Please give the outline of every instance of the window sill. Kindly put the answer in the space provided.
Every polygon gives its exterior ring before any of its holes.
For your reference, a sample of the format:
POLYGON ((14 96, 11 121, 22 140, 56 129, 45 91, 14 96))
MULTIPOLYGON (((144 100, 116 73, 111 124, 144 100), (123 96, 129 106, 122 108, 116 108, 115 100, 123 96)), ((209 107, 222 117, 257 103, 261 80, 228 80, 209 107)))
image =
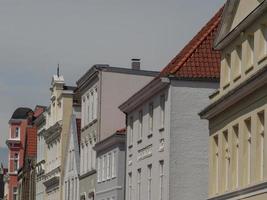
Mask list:
POLYGON ((152 138, 153 134, 151 133, 146 137, 151 138, 152 138))
POLYGON ((223 90, 227 89, 230 85, 230 82, 226 83, 223 87, 223 90))
POLYGON ((245 70, 245 74, 247 74, 253 70, 254 66, 252 65, 245 70))
POLYGON ((138 144, 142 143, 142 139, 140 139, 137 141, 137 145, 138 144))
POLYGON ((266 60, 267 60, 267 54, 265 54, 259 58, 258 63, 259 64, 260 64, 266 60))
POLYGON ((241 78, 241 74, 237 75, 233 80, 235 82, 236 82, 241 78))

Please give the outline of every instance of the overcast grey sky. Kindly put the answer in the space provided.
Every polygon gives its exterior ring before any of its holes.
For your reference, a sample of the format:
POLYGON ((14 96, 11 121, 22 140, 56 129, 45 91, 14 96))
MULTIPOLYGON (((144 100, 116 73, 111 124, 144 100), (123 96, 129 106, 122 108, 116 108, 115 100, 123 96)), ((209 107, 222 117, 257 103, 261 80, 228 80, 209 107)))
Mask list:
POLYGON ((61 64, 61 72, 64 76, 67 83, 72 85, 92 64, 103 63, 121 67, 129 67, 131 58, 136 57, 142 59, 142 69, 159 70, 164 67, 212 16, 223 4, 225 0, 41 0, 0 0, 0 90, 1 94, 0 103, 0 124, 1 132, 0 147, 5 146, 8 130, 8 121, 14 110, 20 106, 28 106, 32 108, 37 104, 47 105, 49 98, 49 90, 51 77, 56 71, 57 63, 61 64))

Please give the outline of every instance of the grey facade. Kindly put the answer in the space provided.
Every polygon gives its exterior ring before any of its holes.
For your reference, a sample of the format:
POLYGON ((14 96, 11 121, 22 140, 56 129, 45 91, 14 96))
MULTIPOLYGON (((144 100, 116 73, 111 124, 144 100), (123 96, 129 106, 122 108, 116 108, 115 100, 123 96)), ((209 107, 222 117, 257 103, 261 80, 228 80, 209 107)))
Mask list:
POLYGON ((81 125, 80 154, 80 199, 88 199, 92 200, 95 199, 96 183, 96 154, 93 148, 97 142, 104 140, 117 131, 117 129, 125 127, 125 121, 124 114, 119 111, 118 106, 138 90, 153 79, 153 78, 159 74, 157 72, 140 70, 139 68, 131 69, 112 67, 108 65, 95 65, 79 79, 77 83, 81 97, 82 102, 81 125))
POLYGON ((208 184, 208 141, 206 141, 206 134, 209 126, 198 117, 198 112, 209 102, 208 95, 214 91, 218 86, 217 82, 201 81, 186 81, 164 78, 154 81, 137 93, 121 106, 122 111, 127 112, 127 130, 126 187, 126 200, 158 199, 167 200, 187 200, 189 199, 202 200, 207 198, 208 184), (151 105, 153 105, 152 118, 154 119, 150 128, 150 121, 151 105), (139 113, 142 112, 142 120, 140 120, 139 113), (142 133, 140 137, 140 125, 142 128, 142 133), (164 96, 164 104, 162 100, 164 96))
POLYGON ((126 139, 125 130, 118 132, 106 139, 100 142, 95 145, 95 149, 97 154, 97 172, 96 195, 96 200, 124 200, 125 194, 125 152, 126 139))

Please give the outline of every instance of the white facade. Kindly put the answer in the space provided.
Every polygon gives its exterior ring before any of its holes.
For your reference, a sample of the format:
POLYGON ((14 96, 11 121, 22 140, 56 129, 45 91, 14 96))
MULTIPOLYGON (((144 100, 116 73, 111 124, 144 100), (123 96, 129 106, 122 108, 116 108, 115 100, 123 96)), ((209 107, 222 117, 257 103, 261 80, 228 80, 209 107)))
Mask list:
POLYGON ((69 135, 69 139, 68 148, 66 152, 66 156, 67 156, 65 164, 65 172, 63 194, 64 192, 64 200, 78 200, 79 198, 79 159, 80 161, 79 155, 79 151, 78 134, 77 125, 76 116, 74 115, 73 114, 72 118, 70 130, 69 135))
POLYGON ((156 94, 127 114, 128 118, 127 135, 127 151, 126 174, 126 200, 141 200, 145 199, 150 200, 156 199, 163 200, 169 199, 168 175, 169 157, 169 146, 165 144, 169 144, 169 130, 168 126, 169 121, 170 105, 169 90, 166 88, 156 94), (167 111, 168 115, 165 115, 167 111))

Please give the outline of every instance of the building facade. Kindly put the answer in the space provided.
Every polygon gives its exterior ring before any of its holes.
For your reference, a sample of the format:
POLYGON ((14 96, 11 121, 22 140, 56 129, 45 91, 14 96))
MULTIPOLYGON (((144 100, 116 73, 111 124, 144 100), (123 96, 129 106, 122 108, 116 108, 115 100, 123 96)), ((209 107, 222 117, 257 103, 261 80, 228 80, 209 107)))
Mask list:
POLYGON ((7 173, 7 169, 3 167, 2 163, 0 166, 0 200, 4 200, 5 194, 5 190, 4 192, 5 188, 5 177, 7 173))
POLYGON ((69 134, 71 118, 73 111, 74 104, 76 104, 76 100, 74 91, 75 87, 66 86, 64 80, 63 76, 58 75, 54 75, 52 79, 51 96, 51 101, 46 113, 46 129, 44 133, 45 145, 45 172, 44 179, 43 183, 45 187, 45 200, 50 200, 63 199, 64 175, 65 174, 64 165, 66 157, 65 153, 67 149, 67 145, 69 134))
POLYGON ((96 144, 94 148, 96 152, 97 164, 97 172, 96 195, 96 200, 108 199, 111 200, 125 200, 125 164, 126 150, 125 146, 126 144, 126 140, 125 129, 116 131, 116 133, 101 141, 96 144))
POLYGON ((18 171, 18 195, 17 200, 35 200, 35 191, 36 193, 35 187, 36 189, 35 169, 37 153, 37 129, 35 125, 34 124, 35 119, 43 112, 44 112, 44 108, 39 106, 36 106, 35 111, 33 112, 28 113, 28 117, 27 119, 28 121, 25 134, 25 145, 24 150, 25 148, 23 159, 23 165, 18 171))
POLYGON ((200 31, 168 65, 161 71, 160 75, 136 93, 119 107, 126 114, 127 128, 126 184, 126 200, 141 200, 145 199, 150 200, 154 199, 165 200, 180 200, 197 199, 202 200, 207 198, 208 178, 208 143, 206 140, 206 132, 208 129, 208 124, 199 119, 198 113, 202 107, 208 104, 209 100, 207 95, 213 91, 218 87, 220 59, 220 52, 212 50, 212 44, 220 22, 222 9, 200 30, 200 31))
MULTIPOLYGON (((45 141, 44 136, 46 125, 46 111, 34 120, 36 121, 34 122, 37 129, 37 158, 36 162, 37 162, 35 167, 36 173, 36 200, 44 200, 45 194, 45 187, 43 183, 44 182, 45 174, 45 141)), ((47 109, 45 108, 44 108, 45 110, 47 109)))
POLYGON ((74 114, 72 116, 70 129, 69 134, 68 148, 66 152, 65 151, 66 157, 66 158, 64 166, 65 170, 64 185, 64 200, 79 200, 79 174, 80 166, 79 145, 81 121, 80 118, 80 113, 79 111, 78 116, 74 114))
POLYGON ((28 124, 28 114, 33 112, 30 108, 26 108, 22 107, 15 110, 10 120, 9 121, 9 138, 6 142, 7 145, 9 149, 8 171, 7 183, 8 189, 7 194, 8 192, 8 200, 15 200, 18 196, 18 181, 17 183, 18 175, 18 170, 22 167, 24 163, 25 141, 26 128, 28 124))
POLYGON ((119 68, 106 65, 95 65, 80 78, 77 83, 81 95, 82 107, 82 118, 81 126, 82 126, 80 150, 80 199, 95 199, 96 167, 96 154, 93 148, 97 142, 101 141, 108 137, 118 129, 118 127, 125 127, 125 121, 124 116, 117 107, 129 97, 129 96, 151 80, 151 79, 158 74, 156 72, 140 70, 139 62, 136 59, 133 63, 133 69, 119 68))
POLYGON ((209 199, 243 199, 252 200, 267 199, 267 139, 266 135, 267 125, 266 112, 267 114, 267 39, 267 1, 261 0, 243 0, 241 1, 227 1, 224 11, 221 26, 214 44, 215 48, 222 51, 220 88, 211 96, 212 103, 200 113, 201 117, 209 120, 209 199))

